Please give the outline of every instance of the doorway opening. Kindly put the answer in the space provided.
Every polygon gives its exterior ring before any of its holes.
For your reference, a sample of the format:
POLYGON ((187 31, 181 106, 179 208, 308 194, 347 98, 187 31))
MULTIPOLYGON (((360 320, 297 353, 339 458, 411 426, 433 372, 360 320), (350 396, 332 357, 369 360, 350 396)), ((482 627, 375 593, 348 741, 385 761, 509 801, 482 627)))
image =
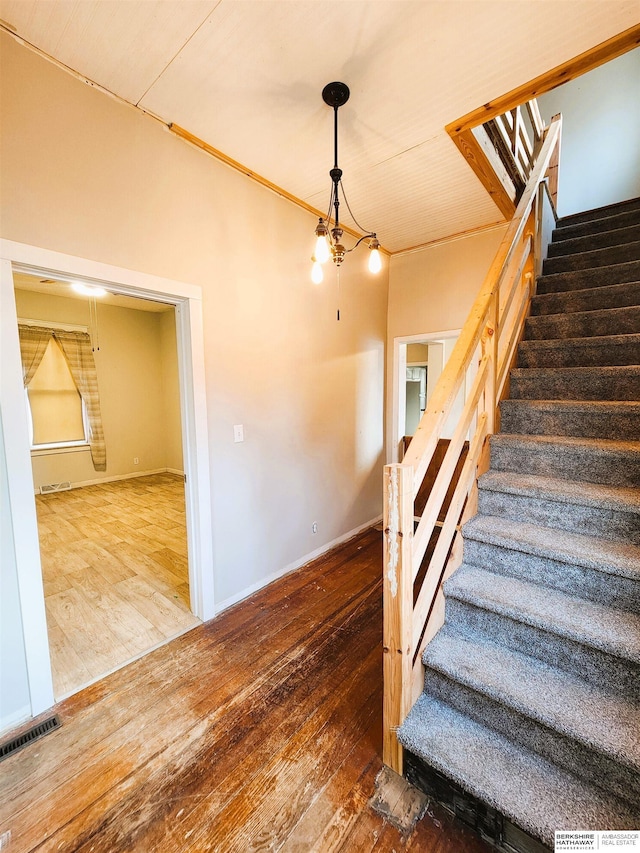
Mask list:
MULTIPOLYGON (((211 533, 211 509, 201 296, 199 287, 9 241, 2 240, 0 267, 0 344, 3 368, 0 389, 3 417, 3 455, 6 462, 10 531, 15 553, 15 574, 19 595, 22 635, 8 639, 23 647, 28 691, 29 715, 35 716, 53 706, 54 696, 51 666, 52 648, 48 634, 30 445, 18 332, 18 316, 13 278, 15 273, 55 282, 81 281, 91 286, 99 285, 115 296, 155 301, 166 306, 167 324, 174 320, 180 407, 180 424, 183 471, 157 471, 149 475, 173 479, 183 496, 187 550, 188 578, 176 595, 188 596, 189 619, 207 620, 214 616, 213 573, 213 549, 211 533)), ((143 502, 147 509, 158 509, 158 497, 146 490, 143 502)), ((157 522, 157 516, 138 519, 147 527, 157 522)), ((107 484, 84 483, 84 488, 106 488, 107 484)), ((121 482, 133 484, 137 478, 123 478, 121 482)), ((127 655, 129 660, 145 652, 127 655)), ((179 508, 174 515, 177 527, 179 508)), ((88 519, 85 529, 93 522, 88 519)))
POLYGON ((30 429, 31 458, 54 693, 56 702, 201 622, 190 607, 185 498, 175 311, 173 304, 98 291, 82 282, 69 282, 13 271, 21 350, 34 348, 38 333, 48 340, 39 350, 44 354, 24 390, 30 429), (85 337, 93 359, 106 448, 106 471, 95 470, 88 435, 86 407, 56 339, 69 335, 85 337))
MULTIPOLYGON (((400 462, 425 410, 432 393, 458 339, 459 330, 448 331, 400 337, 394 339, 393 376, 393 424, 390 450, 387 457, 390 462, 400 462)), ((464 404, 465 389, 462 389, 456 404, 456 410, 464 404)))

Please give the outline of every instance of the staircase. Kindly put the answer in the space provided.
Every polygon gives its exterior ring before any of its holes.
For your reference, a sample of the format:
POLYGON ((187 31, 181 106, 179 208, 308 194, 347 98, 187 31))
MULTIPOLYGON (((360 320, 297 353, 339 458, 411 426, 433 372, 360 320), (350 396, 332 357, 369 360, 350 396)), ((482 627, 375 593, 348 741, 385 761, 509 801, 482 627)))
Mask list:
POLYGON ((510 398, 501 404, 501 433, 491 438, 491 468, 479 481, 479 512, 464 528, 464 563, 445 585, 445 624, 425 650, 426 687, 397 734, 406 751, 407 775, 435 790, 444 785, 477 803, 475 818, 486 809, 500 825, 494 839, 501 850, 553 848, 555 829, 640 829, 640 470, 640 199, 563 218, 557 223, 510 382, 510 398), (504 840, 502 819, 538 842, 504 840))

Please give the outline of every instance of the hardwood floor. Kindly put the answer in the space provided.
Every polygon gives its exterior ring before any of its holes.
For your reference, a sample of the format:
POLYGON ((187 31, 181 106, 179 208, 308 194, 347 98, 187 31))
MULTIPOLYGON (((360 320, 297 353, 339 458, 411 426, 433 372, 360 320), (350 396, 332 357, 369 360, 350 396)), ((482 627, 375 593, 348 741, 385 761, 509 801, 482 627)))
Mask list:
POLYGON ((370 806, 381 765, 381 533, 371 529, 198 627, 56 705, 63 727, 3 761, 0 776, 0 834, 10 832, 8 851, 62 851, 82 853, 217 851, 282 851, 299 853, 420 851, 424 853, 489 853, 490 848, 433 804, 416 826, 403 834, 370 806))
POLYGON ((44 588, 55 697, 59 699, 200 622, 190 611, 188 577, 184 489, 183 479, 172 474, 159 474, 38 496, 36 500, 44 588))

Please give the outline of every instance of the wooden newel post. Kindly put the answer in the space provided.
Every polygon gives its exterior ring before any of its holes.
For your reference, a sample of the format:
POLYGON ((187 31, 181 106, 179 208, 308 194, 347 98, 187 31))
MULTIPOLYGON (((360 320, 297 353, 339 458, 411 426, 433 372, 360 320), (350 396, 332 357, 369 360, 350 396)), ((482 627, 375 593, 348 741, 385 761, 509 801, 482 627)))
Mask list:
POLYGON ((396 730, 402 724, 411 706, 413 592, 412 547, 414 519, 413 467, 401 464, 385 465, 384 475, 383 606, 383 762, 397 773, 403 774, 403 752, 396 736, 396 730))

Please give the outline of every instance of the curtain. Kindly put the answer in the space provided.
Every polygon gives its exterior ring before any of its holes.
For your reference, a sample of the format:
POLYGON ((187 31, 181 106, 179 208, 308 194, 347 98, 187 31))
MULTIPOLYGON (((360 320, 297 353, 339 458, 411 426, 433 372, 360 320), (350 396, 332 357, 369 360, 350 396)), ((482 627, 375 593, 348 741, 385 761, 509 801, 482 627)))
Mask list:
POLYGON ((54 330, 48 328, 19 325, 19 334, 24 386, 27 387, 41 362, 54 330))
POLYGON ((87 415, 89 434, 89 443, 94 467, 96 471, 106 471, 106 448, 101 418, 96 369, 89 335, 85 332, 80 332, 53 330, 52 335, 60 346, 68 364, 72 376, 85 405, 87 415))

